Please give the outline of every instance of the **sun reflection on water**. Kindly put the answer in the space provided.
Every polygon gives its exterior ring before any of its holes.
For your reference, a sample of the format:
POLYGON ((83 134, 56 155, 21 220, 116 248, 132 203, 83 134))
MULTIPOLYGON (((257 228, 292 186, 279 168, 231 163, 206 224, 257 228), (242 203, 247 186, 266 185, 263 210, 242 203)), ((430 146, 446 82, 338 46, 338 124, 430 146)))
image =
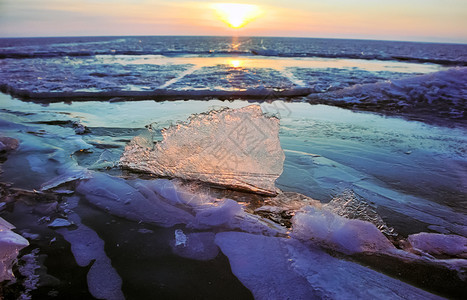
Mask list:
POLYGON ((233 68, 238 68, 243 67, 244 63, 244 61, 242 60, 235 59, 231 59, 229 60, 228 61, 228 65, 229 65, 233 68))

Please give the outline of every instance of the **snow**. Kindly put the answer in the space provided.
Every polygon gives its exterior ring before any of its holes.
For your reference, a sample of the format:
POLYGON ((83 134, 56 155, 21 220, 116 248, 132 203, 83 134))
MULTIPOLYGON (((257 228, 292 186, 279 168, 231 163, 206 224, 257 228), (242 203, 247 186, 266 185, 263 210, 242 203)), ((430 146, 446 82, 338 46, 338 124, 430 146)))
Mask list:
POLYGON ((162 131, 163 141, 157 143, 143 136, 135 137, 126 147, 120 162, 124 167, 167 177, 177 177, 190 180, 197 180, 236 189, 241 189, 259 193, 273 195, 278 192, 274 184, 276 179, 282 172, 285 157, 278 138, 279 122, 277 118, 263 115, 260 105, 252 105, 238 109, 232 109, 214 110, 204 114, 192 115, 188 122, 180 123, 162 131))

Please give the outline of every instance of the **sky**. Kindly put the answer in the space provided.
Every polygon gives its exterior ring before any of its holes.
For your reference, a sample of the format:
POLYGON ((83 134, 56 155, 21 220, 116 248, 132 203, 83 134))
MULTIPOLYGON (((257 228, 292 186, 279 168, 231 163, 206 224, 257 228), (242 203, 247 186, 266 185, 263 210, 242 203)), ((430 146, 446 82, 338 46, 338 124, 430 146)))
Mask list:
POLYGON ((231 28, 219 18, 219 11, 215 11, 213 4, 224 1, 204 1, 112 0, 0 0, 0 37, 65 36, 138 35, 172 35, 269 36, 342 38, 467 43, 467 0, 325 0, 318 1, 310 0, 280 0, 225 1, 226 2, 256 5, 260 12, 251 21, 241 28, 231 28))

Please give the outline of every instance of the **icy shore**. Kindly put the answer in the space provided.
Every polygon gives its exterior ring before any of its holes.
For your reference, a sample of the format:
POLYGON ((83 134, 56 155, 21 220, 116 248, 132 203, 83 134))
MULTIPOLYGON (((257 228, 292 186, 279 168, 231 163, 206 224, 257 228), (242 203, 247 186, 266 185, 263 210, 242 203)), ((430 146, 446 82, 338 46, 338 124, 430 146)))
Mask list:
MULTIPOLYGON (((463 292, 466 266, 464 233, 466 228, 461 185, 464 165, 464 131, 364 113, 355 113, 333 107, 277 102, 260 108, 264 111, 281 110, 280 147, 285 150, 284 171, 275 183, 284 192, 268 196, 223 189, 200 183, 176 179, 157 178, 117 168, 118 162, 132 138, 141 134, 149 138, 142 144, 152 149, 165 138, 158 129, 169 126, 172 120, 186 120, 189 115, 209 110, 213 106, 230 105, 232 109, 221 110, 226 120, 240 110, 245 117, 261 111, 243 102, 143 102, 51 104, 47 107, 8 98, 8 108, 2 109, 0 126, 5 133, 20 141, 19 147, 2 164, 2 181, 10 181, 23 189, 9 188, 4 192, 9 201, 2 215, 28 237, 33 248, 65 262, 75 278, 71 282, 62 265, 54 266, 49 259, 46 265, 62 286, 42 288, 46 293, 54 289, 64 296, 69 290, 64 283, 82 281, 87 295, 136 297, 142 294, 148 297, 182 297, 198 294, 211 299, 229 294, 228 287, 237 284, 234 290, 248 298, 247 287, 257 299, 268 298, 272 295, 313 295, 332 298, 342 296, 372 299, 378 294, 390 297, 437 298, 433 293, 453 298, 463 292), (340 194, 335 189, 343 186, 358 192, 361 198, 340 194), (71 122, 78 120, 89 130, 78 135, 71 122), (112 275, 112 281, 105 281, 105 273, 112 275), (59 222, 67 228, 50 227, 59 222), (144 127, 149 124, 152 131, 150 135, 144 127)), ((195 134, 210 133, 211 129, 185 122, 168 129, 170 151, 174 145, 192 144, 195 134), (178 137, 178 129, 187 134, 178 137)), ((218 113, 201 114, 201 119, 221 120, 218 113)), ((212 146, 212 139, 199 144, 212 146)), ((257 125, 243 120, 250 128, 257 125)))

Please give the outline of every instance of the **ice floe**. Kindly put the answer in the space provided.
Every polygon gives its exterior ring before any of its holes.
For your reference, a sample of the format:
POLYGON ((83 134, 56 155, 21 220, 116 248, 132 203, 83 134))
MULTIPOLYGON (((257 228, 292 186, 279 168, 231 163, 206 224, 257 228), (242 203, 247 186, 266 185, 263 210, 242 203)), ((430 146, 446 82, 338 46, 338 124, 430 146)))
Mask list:
POLYGON ((352 262, 339 259, 331 256, 319 250, 305 246, 294 239, 275 238, 238 232, 223 232, 216 235, 215 242, 229 259, 233 272, 247 288, 251 290, 256 299, 373 299, 377 298, 404 299, 441 299, 441 298, 392 278, 352 262))

